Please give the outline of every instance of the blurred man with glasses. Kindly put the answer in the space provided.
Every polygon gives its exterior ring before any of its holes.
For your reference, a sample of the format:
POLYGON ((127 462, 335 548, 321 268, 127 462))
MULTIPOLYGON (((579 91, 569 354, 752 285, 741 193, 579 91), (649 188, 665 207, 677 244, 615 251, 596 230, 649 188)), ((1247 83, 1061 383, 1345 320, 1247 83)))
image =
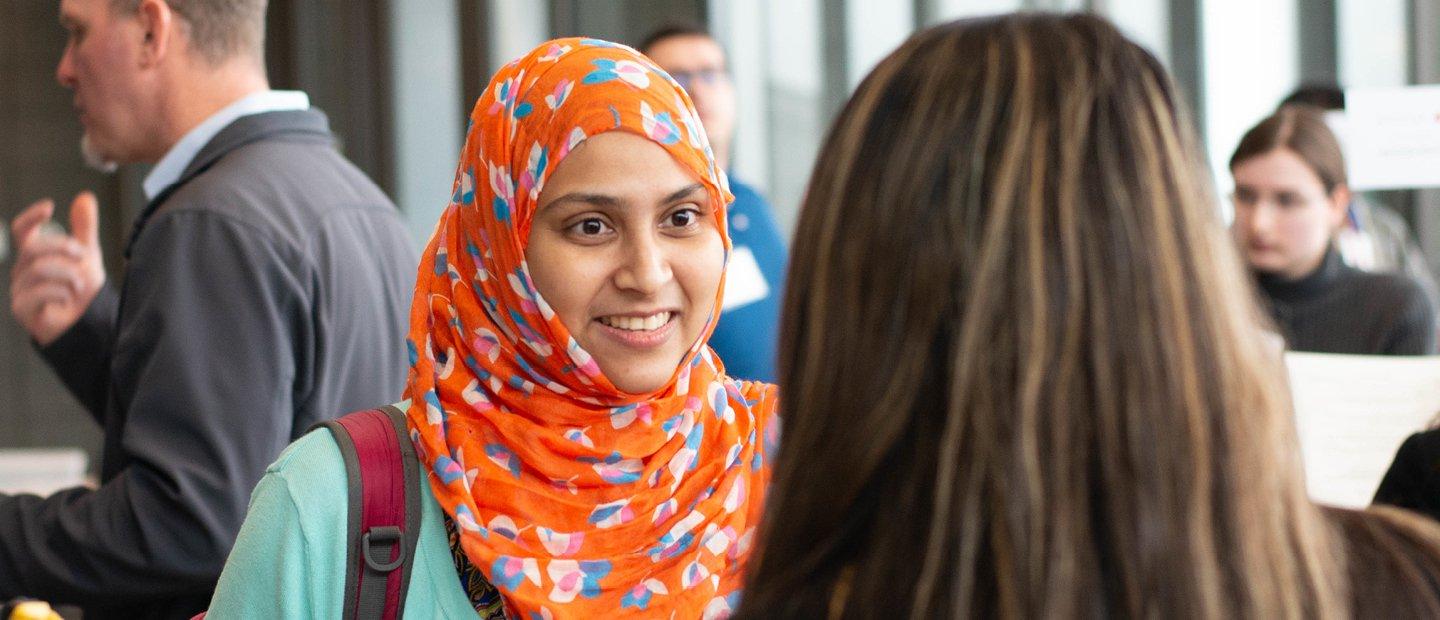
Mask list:
MULTIPOLYGON (((710 341, 732 377, 775 382, 775 354, 787 251, 768 202, 752 188, 731 174, 729 181, 735 200, 729 207, 729 227, 734 248, 728 267, 721 319, 710 341)), ((731 168, 730 152, 736 121, 736 92, 727 67, 725 49, 705 30, 691 25, 677 24, 663 27, 645 38, 637 48, 665 70, 687 91, 694 103, 717 160, 728 172, 731 168)))

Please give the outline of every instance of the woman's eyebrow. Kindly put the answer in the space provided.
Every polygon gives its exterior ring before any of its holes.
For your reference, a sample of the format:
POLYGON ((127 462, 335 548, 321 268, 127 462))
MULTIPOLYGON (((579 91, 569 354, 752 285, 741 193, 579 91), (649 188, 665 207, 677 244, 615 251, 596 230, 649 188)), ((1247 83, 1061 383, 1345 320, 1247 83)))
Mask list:
MULTIPOLYGON (((579 202, 589 204, 598 207, 607 207, 611 208, 623 206, 624 200, 613 195, 587 192, 570 192, 554 199, 540 207, 539 211, 543 211, 555 205, 566 202, 579 202)), ((697 182, 675 191, 660 200, 660 204, 668 204, 677 202, 704 188, 703 184, 697 182)))
POLYGON ((617 197, 605 194, 582 192, 571 192, 556 198, 545 204, 540 207, 540 212, 553 206, 565 202, 578 202, 590 204, 599 207, 616 207, 621 205, 623 201, 617 197))
POLYGON ((667 204, 676 202, 688 197, 695 192, 704 188, 703 184, 697 182, 676 191, 664 198, 660 204, 667 204))

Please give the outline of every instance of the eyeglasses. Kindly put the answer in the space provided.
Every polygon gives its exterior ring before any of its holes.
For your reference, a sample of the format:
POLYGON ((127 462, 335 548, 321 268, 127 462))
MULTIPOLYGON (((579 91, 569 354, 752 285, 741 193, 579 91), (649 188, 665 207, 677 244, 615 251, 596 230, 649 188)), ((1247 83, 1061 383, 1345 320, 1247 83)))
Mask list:
POLYGON ((671 77, 683 88, 688 90, 697 81, 708 86, 714 85, 728 78, 728 74, 724 69, 716 68, 704 68, 691 71, 680 71, 670 72, 671 77))

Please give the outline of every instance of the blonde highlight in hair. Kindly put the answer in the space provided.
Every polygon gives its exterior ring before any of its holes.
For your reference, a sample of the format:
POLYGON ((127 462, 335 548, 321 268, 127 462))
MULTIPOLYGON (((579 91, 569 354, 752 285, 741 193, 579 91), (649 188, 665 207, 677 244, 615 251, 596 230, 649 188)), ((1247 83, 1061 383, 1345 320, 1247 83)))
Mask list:
POLYGON ((1330 522, 1307 499, 1282 363, 1260 330, 1262 318, 1217 212, 1202 157, 1171 82, 1155 59, 1098 17, 1030 14, 946 24, 916 34, 868 75, 831 129, 806 195, 795 243, 787 294, 780 357, 787 423, 757 557, 747 585, 742 617, 808 617, 832 608, 842 617, 1344 617, 1350 609, 1344 561, 1330 522))

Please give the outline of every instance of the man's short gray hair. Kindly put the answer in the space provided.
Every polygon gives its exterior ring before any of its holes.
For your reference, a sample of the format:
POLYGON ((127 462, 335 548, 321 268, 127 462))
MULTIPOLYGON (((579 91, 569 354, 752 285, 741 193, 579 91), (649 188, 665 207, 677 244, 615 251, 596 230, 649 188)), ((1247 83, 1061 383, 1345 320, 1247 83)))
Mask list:
MULTIPOLYGON (((246 56, 262 60, 265 31, 265 18, 268 0, 165 0, 166 4, 188 25, 190 43, 195 52, 211 64, 218 65, 238 56, 246 56)), ((117 13, 132 13, 138 10, 141 0, 111 0, 111 10, 117 13)))

